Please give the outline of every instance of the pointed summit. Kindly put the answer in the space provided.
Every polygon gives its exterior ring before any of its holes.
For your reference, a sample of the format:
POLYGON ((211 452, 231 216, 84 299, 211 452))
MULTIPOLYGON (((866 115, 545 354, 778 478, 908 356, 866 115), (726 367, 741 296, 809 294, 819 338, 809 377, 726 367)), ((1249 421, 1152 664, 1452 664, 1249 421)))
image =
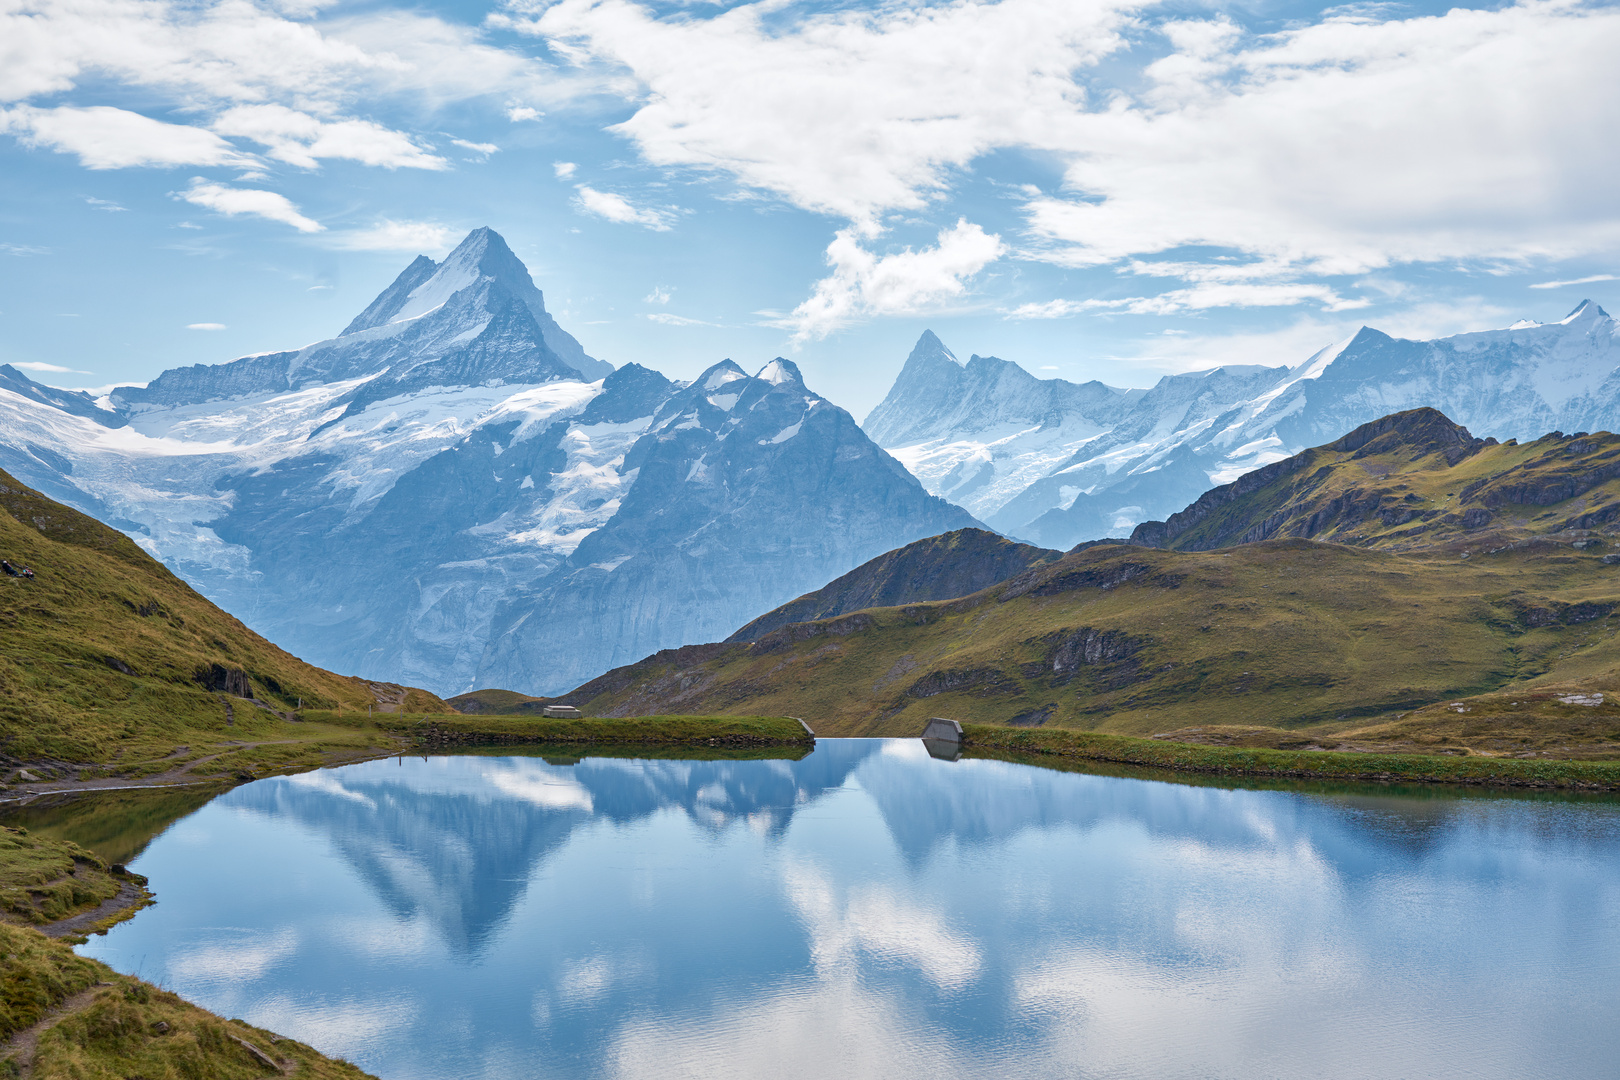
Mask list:
POLYGON ((908 366, 912 361, 922 362, 947 360, 960 366, 962 363, 940 339, 930 330, 924 330, 907 359, 908 366))
POLYGON ((1599 305, 1589 299, 1583 299, 1564 319, 1560 320, 1560 325, 1570 325, 1579 321, 1605 319, 1609 318, 1608 313, 1599 305))
POLYGON ((756 377, 775 386, 788 385, 803 387, 802 373, 793 362, 778 356, 762 368, 756 377))
POLYGON ((343 331, 341 337, 416 319, 434 312, 468 289, 481 285, 490 294, 509 297, 527 307, 538 325, 546 347, 588 381, 604 377, 614 369, 611 365, 588 356, 578 342, 558 325, 545 308, 543 296, 524 265, 499 234, 487 226, 472 230, 440 264, 421 255, 343 331))

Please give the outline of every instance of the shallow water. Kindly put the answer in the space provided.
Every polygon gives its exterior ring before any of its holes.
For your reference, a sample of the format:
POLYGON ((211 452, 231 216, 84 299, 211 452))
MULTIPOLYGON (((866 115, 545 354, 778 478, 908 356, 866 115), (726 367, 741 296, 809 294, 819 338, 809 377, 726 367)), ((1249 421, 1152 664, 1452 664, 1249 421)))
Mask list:
POLYGON ((1620 809, 1615 803, 1245 790, 1066 772, 989 760, 936 761, 917 740, 824 740, 802 761, 585 760, 567 765, 519 755, 397 759, 256 782, 221 796, 153 840, 132 867, 149 876, 161 903, 80 949, 216 1010, 294 1036, 390 1080, 479 1077, 1346 1077, 1614 1077, 1620 1041, 1620 809))

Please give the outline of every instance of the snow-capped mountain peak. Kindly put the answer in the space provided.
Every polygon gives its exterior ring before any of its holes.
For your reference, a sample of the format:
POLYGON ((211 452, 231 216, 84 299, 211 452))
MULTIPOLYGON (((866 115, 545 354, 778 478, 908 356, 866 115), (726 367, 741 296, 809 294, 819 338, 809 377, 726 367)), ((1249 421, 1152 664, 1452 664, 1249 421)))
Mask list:
POLYGON ((1176 512, 1207 489, 1391 413, 1424 406, 1437 408, 1483 437, 1532 439, 1552 429, 1589 430, 1620 428, 1620 327, 1600 306, 1587 300, 1558 323, 1531 323, 1428 341, 1399 339, 1367 326, 1294 367, 1233 367, 1166 377, 1150 390, 1078 398, 1089 386, 1037 379, 1012 364, 974 357, 964 369, 938 360, 943 347, 914 350, 886 400, 866 419, 867 430, 918 475, 931 492, 954 499, 991 525, 1018 538, 1056 548, 1121 532, 1137 522, 1176 512))
POLYGON ((1564 319, 1560 321, 1560 325, 1571 325, 1580 321, 1589 321, 1596 324, 1605 320, 1612 321, 1607 313, 1601 306, 1587 299, 1580 302, 1564 319))
POLYGON ((358 381, 340 403, 349 417, 369 403, 430 386, 515 385, 566 379, 593 381, 611 372, 613 366, 587 356, 580 344, 551 318, 527 270, 497 233, 484 227, 473 231, 441 264, 421 255, 338 336, 294 351, 257 354, 225 364, 168 370, 143 388, 126 387, 113 391, 113 404, 126 413, 358 381))
POLYGON ((557 692, 658 649, 720 639, 757 616, 896 546, 975 522, 964 511, 930 495, 842 411, 806 388, 796 365, 779 358, 750 373, 729 359, 684 384, 632 363, 587 382, 578 344, 552 323, 527 272, 496 233, 478 229, 441 263, 418 257, 340 336, 305 348, 166 372, 146 388, 120 388, 111 414, 85 396, 43 389, 12 369, 0 368, 0 464, 36 487, 124 529, 217 602, 284 646, 327 667, 457 692, 494 684, 532 692, 557 692))

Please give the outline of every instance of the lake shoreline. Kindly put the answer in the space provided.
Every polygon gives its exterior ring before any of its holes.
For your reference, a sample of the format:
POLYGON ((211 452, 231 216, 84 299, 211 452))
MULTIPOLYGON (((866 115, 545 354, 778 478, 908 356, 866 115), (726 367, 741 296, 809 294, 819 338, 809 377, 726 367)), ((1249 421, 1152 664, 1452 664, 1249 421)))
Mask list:
POLYGON ((1090 760, 1200 774, 1445 785, 1513 787, 1583 791, 1620 791, 1620 762, 1429 755, 1317 750, 1292 751, 1211 746, 1068 729, 1015 729, 982 725, 963 725, 962 748, 971 751, 1004 751, 1024 755, 1090 760))

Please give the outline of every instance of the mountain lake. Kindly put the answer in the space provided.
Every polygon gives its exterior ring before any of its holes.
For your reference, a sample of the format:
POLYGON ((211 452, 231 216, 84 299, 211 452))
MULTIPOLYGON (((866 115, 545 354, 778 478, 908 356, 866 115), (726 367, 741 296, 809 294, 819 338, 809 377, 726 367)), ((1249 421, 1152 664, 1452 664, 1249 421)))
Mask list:
MULTIPOLYGON (((935 758, 920 740, 824 740, 799 760, 528 756, 521 750, 389 759, 257 782, 155 815, 131 867, 148 876, 160 902, 79 949, 217 1012, 293 1036, 388 1079, 698 1077, 1554 1078, 1615 1076, 1620 1048, 1620 801, 1417 787, 1213 781, 1135 772, 1069 771, 997 760, 935 758)), ((130 838, 83 805, 58 832, 130 838)), ((107 813, 139 818, 140 799, 120 798, 107 813)))

